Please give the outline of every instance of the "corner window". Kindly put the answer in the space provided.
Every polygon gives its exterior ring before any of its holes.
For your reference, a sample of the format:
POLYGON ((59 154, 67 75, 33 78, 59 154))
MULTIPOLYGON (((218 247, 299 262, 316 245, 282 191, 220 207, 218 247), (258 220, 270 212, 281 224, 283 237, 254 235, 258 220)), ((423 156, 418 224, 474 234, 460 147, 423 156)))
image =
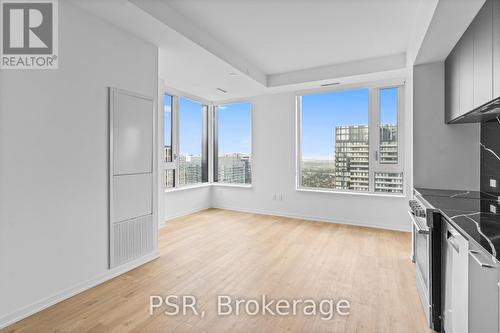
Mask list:
POLYGON ((403 180, 402 155, 400 139, 402 109, 401 104, 402 86, 389 87, 363 88, 351 90, 302 95, 297 97, 299 130, 298 185, 302 188, 357 192, 379 192, 399 194, 403 192, 403 180))
POLYGON ((214 119, 214 182, 238 184, 251 184, 252 178, 251 144, 252 132, 252 105, 248 102, 220 105, 215 108, 214 119))

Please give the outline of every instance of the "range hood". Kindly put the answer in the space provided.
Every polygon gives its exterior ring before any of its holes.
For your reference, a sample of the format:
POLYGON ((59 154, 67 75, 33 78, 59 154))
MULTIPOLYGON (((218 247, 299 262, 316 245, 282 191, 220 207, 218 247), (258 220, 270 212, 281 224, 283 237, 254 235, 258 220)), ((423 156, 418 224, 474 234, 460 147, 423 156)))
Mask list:
POLYGON ((450 124, 463 123, 475 123, 486 122, 494 119, 500 116, 500 96, 491 101, 449 122, 450 124))

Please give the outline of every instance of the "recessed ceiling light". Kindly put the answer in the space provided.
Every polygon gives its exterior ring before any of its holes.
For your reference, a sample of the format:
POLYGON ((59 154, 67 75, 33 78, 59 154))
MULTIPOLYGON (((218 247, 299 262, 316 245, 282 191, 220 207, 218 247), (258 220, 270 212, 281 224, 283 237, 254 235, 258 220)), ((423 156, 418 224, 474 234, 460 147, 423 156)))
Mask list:
POLYGON ((223 93, 227 93, 227 91, 221 88, 215 88, 218 90, 223 93))
POLYGON ((322 87, 332 86, 340 84, 340 82, 331 82, 333 83, 329 83, 321 84, 322 87))
POLYGON ((236 76, 239 75, 235 72, 230 72, 229 75, 232 76, 236 76))

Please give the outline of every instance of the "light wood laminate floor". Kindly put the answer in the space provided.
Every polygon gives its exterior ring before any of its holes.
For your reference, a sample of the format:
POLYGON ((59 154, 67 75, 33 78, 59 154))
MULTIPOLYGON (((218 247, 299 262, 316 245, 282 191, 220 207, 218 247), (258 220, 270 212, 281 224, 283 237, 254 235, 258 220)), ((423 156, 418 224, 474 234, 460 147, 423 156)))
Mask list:
POLYGON ((427 327, 415 285, 415 269, 410 260, 411 235, 406 233, 237 212, 212 209, 170 221, 160 232, 159 242, 161 258, 44 310, 5 329, 0 332, 244 332, 431 332, 427 327), (258 298, 262 293, 273 299, 313 298, 319 300, 326 298, 350 300, 351 314, 343 317, 336 315, 329 321, 320 320, 320 316, 251 316, 247 315, 216 317, 216 295, 228 295, 244 298, 258 298), (150 295, 165 295, 169 294, 194 295, 198 300, 198 309, 207 311, 205 317, 193 316, 168 316, 159 311, 149 316, 150 295))

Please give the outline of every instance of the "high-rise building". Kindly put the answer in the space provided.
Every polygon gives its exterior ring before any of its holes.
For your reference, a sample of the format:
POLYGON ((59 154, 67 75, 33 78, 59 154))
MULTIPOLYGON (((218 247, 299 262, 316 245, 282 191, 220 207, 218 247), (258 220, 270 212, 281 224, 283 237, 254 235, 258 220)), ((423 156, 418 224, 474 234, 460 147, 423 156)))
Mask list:
MULTIPOLYGON (((369 162, 369 134, 367 125, 356 125, 352 126, 337 126, 335 130, 335 188, 340 189, 359 191, 369 191, 369 181, 370 177, 369 162)), ((398 162, 398 154, 397 125, 391 124, 383 124, 380 129, 380 137, 379 160, 381 164, 394 164, 398 162)), ((374 172, 374 188, 375 192, 381 192, 402 193, 403 189, 403 175, 399 172, 374 172)))
POLYGON ((375 192, 398 193, 403 193, 403 174, 400 172, 375 172, 375 192))
POLYGON ((380 128, 380 147, 379 152, 380 158, 380 162, 386 164, 394 164, 398 162, 398 152, 397 129, 397 125, 393 124, 383 124, 380 128))
POLYGON ((242 162, 244 163, 245 177, 245 183, 247 184, 251 184, 251 163, 250 156, 248 155, 242 155, 242 162))
POLYGON ((364 125, 355 125, 353 126, 337 126, 335 129, 335 188, 340 189, 360 191, 369 191, 369 143, 368 126, 364 125))
POLYGON ((251 162, 250 155, 246 154, 238 153, 227 153, 218 156, 218 181, 228 183, 240 183, 247 184, 251 183, 251 162))
POLYGON ((195 155, 180 155, 179 160, 179 184, 182 185, 197 183, 201 183, 202 175, 201 156, 195 155))
POLYGON ((165 145, 164 147, 165 155, 165 162, 172 162, 172 147, 170 146, 165 145))
MULTIPOLYGON (((399 156, 398 151, 397 125, 393 124, 383 124, 380 128, 380 140, 379 155, 380 163, 385 164, 397 164, 399 156)), ((401 193, 403 192, 403 174, 400 172, 375 172, 374 186, 376 192, 401 193)))

